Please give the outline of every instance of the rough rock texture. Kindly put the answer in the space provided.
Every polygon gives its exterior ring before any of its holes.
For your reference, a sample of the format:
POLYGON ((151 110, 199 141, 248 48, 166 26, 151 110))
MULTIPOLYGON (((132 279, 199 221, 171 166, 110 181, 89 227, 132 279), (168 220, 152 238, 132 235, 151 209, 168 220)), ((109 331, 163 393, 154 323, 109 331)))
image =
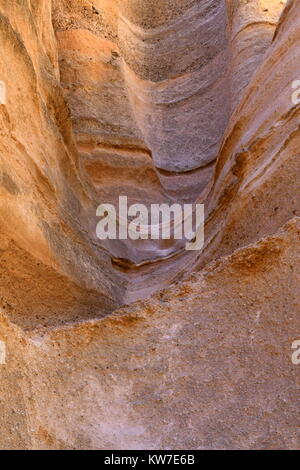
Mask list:
MULTIPOLYGON (((3 0, 0 4, 0 38, 3 57, 0 64, 0 74, 7 87, 7 104, 0 107, 1 132, 0 150, 0 220, 1 244, 5 248, 9 239, 13 239, 25 253, 20 257, 29 256, 39 260, 60 275, 65 277, 66 282, 75 282, 87 290, 87 294, 96 292, 105 294, 103 305, 105 312, 119 304, 114 299, 116 292, 110 267, 110 258, 100 247, 93 244, 87 230, 90 218, 94 213, 94 206, 87 193, 84 180, 79 175, 78 153, 74 142, 68 108, 59 81, 59 70, 57 58, 57 47, 51 21, 51 2, 44 0, 37 3, 24 1, 11 4, 3 0)), ((22 267, 19 274, 18 267, 12 258, 12 269, 22 277, 22 267)), ((14 280, 11 276, 9 281, 13 284, 14 280)), ((36 278, 40 277, 36 271, 36 278)))
MULTIPOLYGON (((299 370, 291 362, 291 345, 300 326, 298 288, 300 277, 299 251, 300 223, 298 217, 276 235, 238 251, 181 284, 164 291, 149 301, 138 303, 101 320, 74 324, 61 328, 35 329, 25 332, 11 325, 3 312, 1 322, 1 336, 7 338, 9 359, 6 372, 13 387, 21 387, 22 392, 5 404, 18 410, 20 431, 25 446, 46 449, 73 448, 110 449, 197 449, 209 448, 299 449, 299 370), (30 438, 26 436, 25 429, 31 429, 30 438)), ((2 446, 14 445, 16 437, 11 432, 1 435, 2 446)))
MULTIPOLYGON (((203 1, 116 1, 80 1, 71 6, 68 1, 54 0, 53 20, 57 38, 61 80, 70 107, 74 133, 79 153, 79 165, 82 177, 86 177, 90 196, 97 204, 101 202, 117 203, 119 195, 128 195, 129 203, 192 202, 201 199, 213 174, 215 162, 226 125, 239 96, 249 81, 271 41, 284 2, 252 2, 215 0, 203 1)), ((160 260, 179 255, 184 246, 172 243, 168 246, 155 242, 126 243, 104 243, 105 248, 111 255, 115 267, 126 265, 129 270, 156 262, 155 270, 161 275, 159 281, 149 273, 139 272, 144 279, 137 287, 135 273, 125 278, 125 301, 140 298, 175 279, 186 264, 185 259, 161 266, 160 260)), ((89 235, 94 239, 94 230, 89 235)))
POLYGON ((291 345, 299 333, 299 176, 299 106, 291 103, 292 82, 300 78, 300 7, 298 1, 260 0, 78 0, 0 1, 0 42, 3 58, 0 62, 0 79, 7 85, 7 103, 0 106, 0 340, 6 344, 6 365, 0 365, 0 449, 275 449, 299 449, 299 367, 291 362, 291 345), (125 193, 131 202, 204 202, 206 207, 205 248, 201 253, 184 252, 179 244, 154 241, 100 243, 96 236, 96 207, 102 202, 114 202, 125 193))
POLYGON ((249 82, 254 72, 263 59, 265 53, 273 38, 274 33, 278 20, 286 1, 255 0, 247 1, 240 0, 234 1, 228 0, 227 4, 230 14, 230 73, 231 109, 233 112, 243 95, 245 87, 249 82))
POLYGON ((201 256, 206 259, 228 253, 234 249, 252 242, 274 232, 294 215, 299 215, 300 205, 298 196, 299 190, 299 125, 298 121, 299 107, 292 103, 292 85, 300 65, 300 58, 297 52, 299 44, 299 33, 297 20, 299 13, 298 2, 291 2, 284 12, 274 40, 265 57, 262 65, 255 75, 229 125, 224 137, 214 178, 214 183, 206 202, 207 206, 207 228, 206 247, 201 256))

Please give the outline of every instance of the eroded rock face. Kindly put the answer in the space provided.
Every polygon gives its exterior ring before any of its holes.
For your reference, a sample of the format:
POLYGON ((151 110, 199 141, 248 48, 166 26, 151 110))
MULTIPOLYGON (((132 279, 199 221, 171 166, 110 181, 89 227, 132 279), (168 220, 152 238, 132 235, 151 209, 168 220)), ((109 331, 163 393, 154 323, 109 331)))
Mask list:
POLYGON ((299 58, 296 52, 298 45, 298 30, 296 18, 299 14, 299 5, 292 1, 284 12, 274 40, 265 57, 262 65, 255 75, 226 131, 215 174, 213 187, 207 201, 209 221, 207 225, 207 231, 210 235, 206 240, 208 249, 204 250, 205 259, 229 253, 238 246, 243 246, 276 231, 283 224, 295 215, 299 215, 299 201, 297 195, 299 191, 298 167, 299 163, 298 154, 299 141, 298 130, 298 107, 292 102, 292 84, 298 75, 299 58))
POLYGON ((274 33, 278 20, 286 1, 253 0, 249 1, 238 0, 236 1, 229 0, 227 4, 228 6, 230 21, 230 76, 231 98, 231 109, 233 112, 243 96, 244 90, 248 84, 254 72, 261 63, 268 48, 273 38, 274 33))
MULTIPOLYGON (((300 225, 297 218, 276 235, 236 253, 191 278, 188 282, 172 287, 146 302, 138 303, 102 320, 82 323, 55 329, 34 329, 26 334, 19 330, 14 332, 3 315, 1 323, 1 336, 7 339, 8 349, 13 356, 6 368, 14 387, 18 379, 22 390, 24 429, 31 429, 31 435, 25 444, 44 449, 78 448, 101 449, 295 449, 299 448, 299 370, 291 363, 291 345, 300 326, 298 294, 299 266, 295 261, 299 256, 300 225)), ((1 433, 4 446, 8 445, 13 436, 1 433)), ((17 395, 14 406, 20 409, 17 395)))
POLYGON ((7 102, 0 107, 0 340, 6 345, 6 364, 0 365, 0 447, 12 449, 231 449, 299 449, 299 369, 291 360, 291 346, 299 331, 299 231, 298 105, 291 103, 292 82, 298 79, 300 3, 271 0, 175 0, 76 0, 0 1, 0 42, 4 59, 0 61, 0 78, 7 86, 7 102), (100 243, 96 236, 96 208, 100 202, 115 202, 124 193, 131 202, 204 202, 206 208, 205 249, 198 253, 181 251, 181 246, 157 241, 100 243))
MULTIPOLYGON (((243 90, 261 61, 264 52, 270 44, 283 3, 278 0, 269 5, 263 2, 227 2, 223 0, 172 2, 164 0, 158 3, 149 0, 141 2, 131 0, 127 2, 86 1, 74 3, 55 1, 53 14, 58 46, 61 82, 70 106, 82 178, 86 179, 95 206, 102 202, 117 204, 119 195, 127 195, 130 203, 192 202, 204 199, 205 192, 212 177, 216 160, 225 128, 243 90)), ((116 266, 125 264, 130 269, 150 264, 177 255, 183 247, 175 243, 167 248, 160 243, 126 243, 104 243, 105 247, 116 266)), ((139 288, 126 276, 126 299, 140 298, 149 293, 149 278, 140 269, 140 275, 146 279, 139 288)), ((168 284, 184 267, 187 261, 183 260, 171 267, 158 267, 161 277, 159 284, 168 284)), ((90 235, 96 245, 95 231, 93 226, 90 235)), ((152 292, 159 286, 154 280, 152 292)))
MULTIPOLYGON (((0 69, 1 80, 7 85, 7 103, 0 108, 1 129, 0 186, 0 231, 4 246, 12 239, 20 248, 60 275, 65 276, 66 282, 75 282, 88 291, 93 291, 105 295, 104 302, 113 307, 119 304, 114 299, 120 296, 113 284, 109 256, 99 247, 93 245, 87 231, 89 215, 94 213, 93 203, 88 194, 85 181, 80 176, 78 154, 73 137, 69 112, 59 80, 59 70, 57 56, 57 46, 51 20, 51 1, 43 0, 37 5, 30 2, 15 2, 14 8, 5 1, 0 3, 1 35, 2 53, 6 60, 1 60, 0 69)), ((23 276, 21 267, 19 274, 14 259, 12 269, 16 271, 16 276, 23 276)), ((11 279, 12 288, 15 280, 11 279)))

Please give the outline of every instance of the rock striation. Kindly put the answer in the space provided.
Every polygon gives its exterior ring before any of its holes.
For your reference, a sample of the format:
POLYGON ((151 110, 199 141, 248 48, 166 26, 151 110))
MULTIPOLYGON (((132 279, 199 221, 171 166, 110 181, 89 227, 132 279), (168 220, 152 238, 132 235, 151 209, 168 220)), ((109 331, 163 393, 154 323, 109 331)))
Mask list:
POLYGON ((300 271, 299 257, 300 211, 299 200, 299 106, 292 101, 293 81, 299 79, 300 11, 299 1, 261 0, 76 0, 0 1, 0 81, 6 84, 6 102, 0 105, 0 339, 5 346, 6 360, 0 367, 0 449, 299 449, 299 367, 291 362, 291 345, 299 333, 300 321, 298 296, 300 271), (119 195, 127 195, 130 203, 173 203, 200 202, 206 204, 205 247, 201 252, 185 252, 180 244, 149 240, 138 243, 127 240, 101 243, 96 236, 96 207, 102 202, 116 204, 119 195))

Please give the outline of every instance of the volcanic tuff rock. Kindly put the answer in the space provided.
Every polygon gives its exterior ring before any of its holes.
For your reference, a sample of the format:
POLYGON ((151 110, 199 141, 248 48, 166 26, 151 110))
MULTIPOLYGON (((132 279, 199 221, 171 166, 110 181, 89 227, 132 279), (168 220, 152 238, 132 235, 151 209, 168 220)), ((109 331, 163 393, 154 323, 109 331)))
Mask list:
POLYGON ((7 101, 0 109, 0 340, 6 344, 6 364, 0 366, 0 447, 4 449, 98 449, 299 448, 299 369, 291 362, 291 345, 299 333, 299 175, 299 106, 291 103, 292 82, 300 78, 300 6, 298 1, 256 0, 52 0, 0 0, 0 78, 7 86, 7 101), (100 202, 114 202, 125 193, 131 202, 204 202, 206 207, 205 248, 201 253, 183 252, 179 246, 156 241, 100 243, 96 236, 96 209, 100 202))

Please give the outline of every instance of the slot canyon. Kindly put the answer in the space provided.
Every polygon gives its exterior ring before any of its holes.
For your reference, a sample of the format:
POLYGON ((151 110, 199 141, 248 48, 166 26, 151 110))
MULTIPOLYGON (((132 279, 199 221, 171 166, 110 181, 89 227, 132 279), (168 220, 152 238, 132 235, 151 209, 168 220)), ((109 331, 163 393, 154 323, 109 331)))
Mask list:
POLYGON ((293 341, 300 340, 300 196, 300 103, 293 103, 293 82, 300 79, 300 3, 293 0, 0 0, 0 82, 5 85, 5 99, 0 106, 0 341, 5 347, 5 360, 0 366, 0 449, 36 450, 251 449, 300 449, 300 366, 291 361, 293 341), (197 251, 186 251, 182 240, 97 239, 97 207, 103 203, 118 206, 119 196, 127 196, 129 204, 205 204, 204 247, 197 251))

